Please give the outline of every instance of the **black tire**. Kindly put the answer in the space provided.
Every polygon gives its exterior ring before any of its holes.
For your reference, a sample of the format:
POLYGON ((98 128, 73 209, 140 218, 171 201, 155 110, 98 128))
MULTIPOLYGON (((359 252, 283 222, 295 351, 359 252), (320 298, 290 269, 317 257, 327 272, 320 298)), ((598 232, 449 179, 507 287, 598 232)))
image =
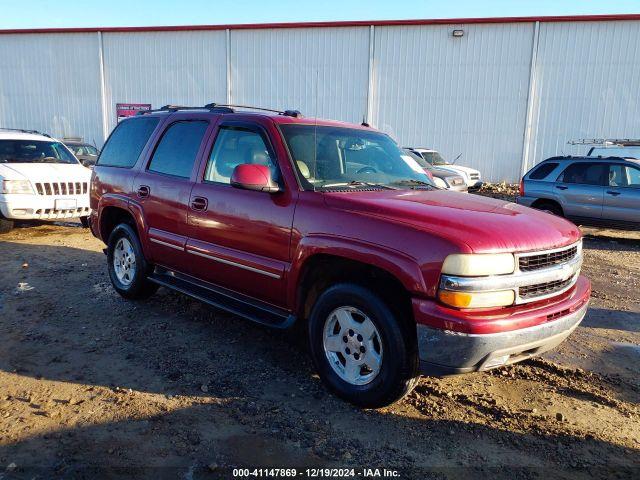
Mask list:
POLYGON ((562 217, 563 216, 563 212, 561 207, 555 203, 551 202, 542 202, 534 206, 536 209, 550 213, 554 215, 562 217))
POLYGON ((80 222, 83 228, 89 228, 90 226, 89 221, 89 217, 87 216, 81 216, 83 217, 79 217, 80 222))
POLYGON ((4 218, 0 218, 0 234, 8 233, 9 232, 13 229, 14 223, 13 221, 4 218))
POLYGON ((386 406, 399 400, 411 392, 418 380, 417 370, 418 362, 415 335, 409 324, 403 324, 401 319, 380 297, 364 287, 354 284, 344 283, 332 286, 320 295, 312 309, 309 321, 309 337, 312 360, 321 378, 327 387, 339 397, 358 406, 366 408, 377 408, 386 406), (343 380, 333 369, 325 351, 323 342, 325 323, 335 309, 346 306, 355 308, 366 314, 376 327, 381 338, 383 355, 379 372, 369 383, 358 385, 343 380))
POLYGON ((153 266, 148 263, 144 257, 139 239, 135 230, 130 224, 122 223, 115 227, 109 237, 107 253, 108 269, 109 275, 113 286, 118 293, 125 298, 130 299, 142 299, 147 298, 157 291, 158 285, 148 280, 147 277, 153 270, 153 266), (121 238, 128 240, 132 248, 136 267, 129 284, 126 284, 119 280, 116 273, 113 259, 116 246, 121 238))

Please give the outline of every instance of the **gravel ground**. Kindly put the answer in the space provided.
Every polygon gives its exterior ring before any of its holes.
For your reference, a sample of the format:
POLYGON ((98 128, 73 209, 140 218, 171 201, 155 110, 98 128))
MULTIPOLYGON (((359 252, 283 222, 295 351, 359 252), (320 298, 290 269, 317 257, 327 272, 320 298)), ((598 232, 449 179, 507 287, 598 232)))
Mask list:
POLYGON ((584 271, 594 282, 593 304, 586 318, 569 340, 545 357, 485 373, 441 379, 423 378, 414 392, 402 402, 381 410, 358 410, 327 393, 310 365, 302 331, 273 331, 211 309, 201 303, 163 289, 146 302, 131 302, 121 299, 110 287, 101 243, 75 224, 20 227, 0 238, 0 470, 0 478, 231 478, 231 467, 340 467, 397 469, 402 478, 466 478, 485 475, 500 478, 639 478, 640 474, 640 280, 640 234, 586 229, 584 271))

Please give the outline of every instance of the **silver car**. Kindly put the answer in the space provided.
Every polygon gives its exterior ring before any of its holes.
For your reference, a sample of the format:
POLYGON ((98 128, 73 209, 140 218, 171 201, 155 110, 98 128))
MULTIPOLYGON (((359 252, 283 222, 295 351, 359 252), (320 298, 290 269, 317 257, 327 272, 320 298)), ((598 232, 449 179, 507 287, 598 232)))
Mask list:
POLYGON ((404 149, 404 151, 416 161, 420 167, 424 169, 426 174, 432 178, 436 186, 443 189, 447 189, 462 192, 468 192, 468 187, 464 178, 461 176, 451 172, 451 171, 435 167, 421 156, 418 155, 409 149, 404 149))
POLYGON ((620 157, 577 157, 565 156, 546 159, 525 174, 521 182, 519 195, 516 199, 517 203, 539 209, 568 218, 577 224, 600 226, 616 228, 640 229, 640 160, 620 157))

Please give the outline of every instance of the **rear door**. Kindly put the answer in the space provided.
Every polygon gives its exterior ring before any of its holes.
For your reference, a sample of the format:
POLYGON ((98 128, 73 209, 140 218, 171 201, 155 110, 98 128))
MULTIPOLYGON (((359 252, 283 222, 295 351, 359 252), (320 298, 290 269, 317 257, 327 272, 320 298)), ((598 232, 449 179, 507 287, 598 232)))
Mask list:
POLYGON ((159 140, 147 163, 135 179, 133 189, 143 211, 151 261, 178 271, 186 272, 188 268, 187 256, 184 250, 187 238, 187 213, 189 198, 202 148, 203 141, 210 124, 207 118, 191 119, 177 117, 166 123, 159 140))
POLYGON ((590 219, 597 220, 601 219, 605 186, 605 180, 607 176, 607 165, 600 162, 591 162, 579 161, 571 164, 560 174, 553 188, 563 208, 565 216, 577 219, 590 219))
POLYGON ((602 217, 604 221, 620 224, 634 223, 640 226, 640 167, 620 163, 622 164, 609 164, 608 184, 605 190, 603 212, 602 217))

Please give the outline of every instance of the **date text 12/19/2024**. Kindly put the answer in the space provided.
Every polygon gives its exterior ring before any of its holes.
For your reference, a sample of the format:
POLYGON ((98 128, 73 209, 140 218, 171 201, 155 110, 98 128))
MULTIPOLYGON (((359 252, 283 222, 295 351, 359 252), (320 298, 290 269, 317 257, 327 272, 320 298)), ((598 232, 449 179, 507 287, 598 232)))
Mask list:
POLYGON ((234 468, 232 472, 234 478, 278 478, 276 477, 289 478, 300 477, 309 478, 399 478, 400 474, 397 470, 382 468, 364 468, 360 469, 350 468, 308 468, 304 469, 286 468, 234 468))

